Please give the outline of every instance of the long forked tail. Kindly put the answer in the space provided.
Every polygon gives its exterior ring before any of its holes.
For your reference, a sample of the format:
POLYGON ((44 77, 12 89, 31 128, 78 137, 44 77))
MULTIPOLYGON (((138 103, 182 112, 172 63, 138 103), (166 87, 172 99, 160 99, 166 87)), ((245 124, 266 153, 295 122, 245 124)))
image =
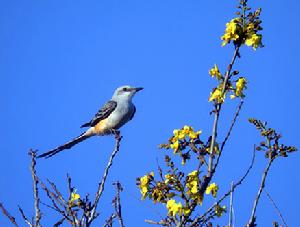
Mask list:
POLYGON ((37 158, 48 158, 62 151, 62 150, 69 149, 78 143, 79 143, 84 140, 90 137, 90 135, 87 135, 85 131, 84 133, 83 133, 79 136, 68 142, 63 145, 56 147, 56 148, 42 154, 37 156, 37 158))

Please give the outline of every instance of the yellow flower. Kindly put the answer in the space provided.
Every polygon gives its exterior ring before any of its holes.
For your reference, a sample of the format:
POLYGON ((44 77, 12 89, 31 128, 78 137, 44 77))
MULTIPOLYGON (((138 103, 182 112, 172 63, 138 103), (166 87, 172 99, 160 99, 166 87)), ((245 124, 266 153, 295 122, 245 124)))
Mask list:
POLYGON ((167 184, 173 181, 173 176, 170 174, 166 174, 165 177, 165 183, 167 184))
POLYGON ((196 131, 198 132, 192 131, 189 133, 189 137, 193 140, 198 138, 198 136, 203 132, 201 131, 196 131))
POLYGON ((181 215, 183 211, 182 206, 183 205, 179 202, 180 203, 175 203, 177 202, 173 199, 170 200, 169 199, 166 205, 166 206, 168 210, 168 215, 175 216, 177 215, 175 214, 181 215))
POLYGON ((199 192, 198 189, 199 188, 199 184, 198 171, 196 170, 188 174, 186 181, 186 186, 188 190, 187 193, 192 199, 197 200, 198 203, 202 205, 203 197, 199 192))
POLYGON ((172 144, 170 145, 170 149, 171 147, 174 151, 175 154, 179 149, 180 145, 178 140, 177 140, 172 144))
POLYGON ((236 85, 235 94, 230 96, 231 100, 232 99, 236 97, 244 97, 243 90, 248 87, 246 87, 247 81, 244 77, 241 77, 237 80, 236 85))
POLYGON ((189 215, 191 212, 191 211, 188 207, 184 207, 183 210, 185 216, 189 215))
POLYGON ((236 83, 236 94, 237 96, 241 96, 243 95, 243 91, 246 87, 247 81, 244 77, 240 77, 236 83))
POLYGON ((182 130, 175 129, 173 132, 175 138, 178 139, 183 140, 185 137, 185 132, 182 130))
POLYGON ((220 205, 216 205, 215 208, 215 213, 217 217, 221 217, 224 212, 226 212, 226 206, 221 207, 220 205))
POLYGON ((206 194, 210 194, 211 193, 213 197, 216 197, 219 187, 218 186, 216 183, 213 183, 209 185, 206 189, 206 194))
POLYGON ((193 128, 191 126, 185 125, 182 130, 185 135, 189 134, 189 132, 193 131, 193 128))
POLYGON ((255 33, 251 33, 253 34, 249 34, 245 41, 245 44, 248 46, 252 46, 255 51, 259 46, 262 46, 262 35, 259 35, 255 33))
POLYGON ((209 70, 209 74, 213 77, 216 77, 219 81, 222 77, 222 74, 221 74, 217 65, 215 63, 214 67, 209 70))
POLYGON ((209 102, 214 101, 217 103, 223 103, 225 99, 225 94, 222 93, 222 88, 215 88, 213 92, 210 93, 209 102))
MULTIPOLYGON (((213 150, 213 154, 219 154, 220 152, 219 148, 219 144, 216 142, 215 142, 213 150)), ((211 150, 210 146, 206 148, 206 152, 209 153, 210 153, 210 148, 211 150)))
POLYGON ((76 190, 73 190, 75 191, 71 193, 71 197, 69 201, 69 206, 73 207, 75 204, 76 201, 78 206, 79 205, 79 201, 78 201, 80 198, 80 196, 77 192, 76 194, 76 190))
POLYGON ((151 172, 151 173, 140 178, 140 185, 139 185, 141 193, 143 197, 143 200, 146 196, 148 191, 148 187, 150 182, 150 178, 152 175, 152 177, 154 176, 154 172, 151 172))
POLYGON ((238 39, 239 38, 242 31, 242 28, 239 23, 240 22, 240 18, 234 18, 228 23, 226 25, 225 33, 221 38, 223 41, 222 46, 224 46, 230 42, 232 40, 234 41, 238 39))

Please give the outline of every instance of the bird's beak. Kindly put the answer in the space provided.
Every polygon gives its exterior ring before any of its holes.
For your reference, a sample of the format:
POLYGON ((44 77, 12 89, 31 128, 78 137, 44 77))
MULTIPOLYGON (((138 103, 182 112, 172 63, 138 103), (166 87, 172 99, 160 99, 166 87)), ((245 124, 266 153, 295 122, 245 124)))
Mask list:
POLYGON ((132 90, 136 90, 134 91, 137 92, 142 90, 145 89, 141 87, 137 87, 132 90))

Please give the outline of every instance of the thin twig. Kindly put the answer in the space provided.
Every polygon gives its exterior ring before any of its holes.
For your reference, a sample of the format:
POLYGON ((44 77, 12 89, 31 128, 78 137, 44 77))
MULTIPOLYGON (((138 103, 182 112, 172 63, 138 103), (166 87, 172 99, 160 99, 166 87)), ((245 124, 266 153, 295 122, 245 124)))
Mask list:
POLYGON ((258 203, 262 192, 265 186, 266 176, 267 178, 268 173, 273 162, 275 158, 270 158, 267 166, 263 173, 262 178, 258 192, 254 201, 254 204, 252 209, 251 216, 247 225, 245 226, 250 227, 254 227, 255 225, 255 215, 258 203))
POLYGON ((36 151, 31 150, 30 149, 29 154, 31 157, 31 168, 30 168, 32 176, 33 184, 34 200, 35 218, 35 225, 36 227, 40 227, 41 226, 40 222, 41 218, 41 213, 39 205, 40 205, 40 201, 38 187, 38 178, 36 174, 36 168, 35 170, 36 164, 36 151))
POLYGON ((5 216, 8 218, 13 225, 18 226, 18 224, 16 222, 15 218, 9 213, 1 202, 0 203, 0 208, 2 212, 4 215, 5 216))
POLYGON ((285 226, 285 227, 289 227, 288 226, 281 212, 275 202, 272 198, 270 194, 265 190, 265 192, 270 201, 274 207, 279 216, 281 220, 285 226))
MULTIPOLYGON (((222 103, 218 103, 215 106, 214 114, 215 112, 214 118, 211 137, 209 153, 210 153, 208 165, 208 170, 207 174, 204 178, 203 182, 202 182, 199 190, 199 194, 203 194, 204 193, 214 174, 216 169, 216 165, 213 164, 214 154, 214 149, 216 141, 217 135, 218 125, 220 113, 222 105, 222 103)), ((226 90, 228 81, 229 81, 231 75, 231 71, 236 59, 239 55, 239 52, 240 46, 236 46, 231 60, 227 68, 224 79, 222 91, 223 95, 226 90)), ((188 216, 184 216, 184 220, 179 222, 176 226, 181 226, 185 224, 188 219, 190 215, 186 215, 188 216)), ((193 202, 193 203, 190 210, 192 211, 196 208, 197 204, 197 202, 193 202)), ((218 158, 219 160, 219 155, 218 158)), ((191 211, 190 214, 192 213, 191 211)))
POLYGON ((113 220, 118 217, 117 216, 114 212, 113 214, 110 214, 112 215, 108 218, 103 226, 104 227, 112 227, 113 225, 113 220))
POLYGON ((114 132, 115 138, 115 146, 113 151, 109 159, 109 161, 104 171, 104 174, 100 183, 99 182, 98 190, 97 190, 94 203, 93 203, 89 218, 88 219, 88 223, 90 224, 96 217, 96 209, 100 198, 104 190, 104 186, 109 172, 110 167, 112 166, 114 157, 115 157, 119 150, 120 144, 122 137, 118 131, 116 131, 114 132))
POLYGON ((232 227, 233 219, 233 182, 231 182, 231 186, 230 199, 229 215, 229 221, 228 226, 231 227, 232 227))
POLYGON ((222 154, 227 141, 228 141, 228 140, 230 136, 237 119, 237 118, 239 115, 239 114, 244 102, 242 99, 238 106, 233 119, 230 126, 228 131, 226 135, 224 140, 221 145, 219 154, 216 160, 216 162, 213 168, 213 171, 211 172, 215 172, 220 160, 220 158, 222 154))
POLYGON ((167 224, 163 219, 163 221, 159 221, 159 222, 151 220, 145 220, 146 223, 151 224, 157 225, 168 226, 168 222, 167 224))
POLYGON ((124 227, 123 219, 122 217, 122 213, 120 197, 120 193, 123 189, 120 183, 120 182, 117 181, 117 182, 113 184, 117 187, 116 188, 117 191, 116 196, 114 202, 115 209, 117 217, 119 221, 119 225, 122 227, 124 227))
POLYGON ((33 226, 26 216, 24 212, 19 205, 18 208, 21 214, 23 219, 24 219, 25 223, 29 225, 27 226, 33 227, 33 226))
POLYGON ((62 225, 65 220, 65 218, 60 219, 58 222, 57 221, 54 225, 54 227, 58 227, 58 226, 62 225))
POLYGON ((230 136, 234 126, 236 122, 237 118, 239 115, 241 109, 244 103, 244 101, 242 98, 238 106, 233 119, 229 129, 226 135, 224 140, 221 145, 220 151, 223 151, 224 147, 230 136))
POLYGON ((204 218, 214 209, 216 205, 218 205, 227 197, 233 192, 234 192, 237 187, 243 183, 243 182, 246 178, 253 167, 255 160, 256 148, 254 144, 254 146, 253 153, 251 162, 248 168, 244 174, 239 180, 238 182, 233 185, 227 193, 226 193, 214 204, 202 215, 194 219, 194 221, 189 225, 190 227, 195 226, 197 226, 197 223, 206 221, 204 218))
MULTIPOLYGON (((209 163, 208 174, 210 175, 212 174, 213 160, 213 152, 217 136, 217 130, 219 117, 222 105, 222 103, 220 103, 216 105, 214 122, 213 121, 212 138, 210 148, 210 154, 209 163)), ((239 52, 239 47, 238 45, 235 49, 233 56, 225 74, 225 76, 223 85, 222 89, 222 93, 223 95, 226 90, 227 86, 227 83, 230 78, 231 71, 234 63, 239 52)))
POLYGON ((56 194, 51 191, 47 187, 43 182, 43 181, 40 180, 40 183, 42 188, 46 193, 47 196, 51 201, 53 205, 53 207, 42 202, 41 203, 46 206, 52 209, 53 209, 59 213, 71 224, 73 224, 74 221, 69 218, 67 214, 63 211, 68 209, 67 208, 65 205, 56 194), (65 210, 62 210, 59 208, 58 203, 63 209, 65 210))

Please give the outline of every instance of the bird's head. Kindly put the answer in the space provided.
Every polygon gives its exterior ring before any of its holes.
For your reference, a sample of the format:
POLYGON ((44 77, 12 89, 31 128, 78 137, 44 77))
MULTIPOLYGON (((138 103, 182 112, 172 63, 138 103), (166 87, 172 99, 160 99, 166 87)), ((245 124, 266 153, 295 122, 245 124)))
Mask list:
POLYGON ((127 85, 123 86, 122 86, 116 89, 112 98, 112 100, 121 99, 131 100, 135 93, 143 89, 142 87, 134 87, 127 85))

